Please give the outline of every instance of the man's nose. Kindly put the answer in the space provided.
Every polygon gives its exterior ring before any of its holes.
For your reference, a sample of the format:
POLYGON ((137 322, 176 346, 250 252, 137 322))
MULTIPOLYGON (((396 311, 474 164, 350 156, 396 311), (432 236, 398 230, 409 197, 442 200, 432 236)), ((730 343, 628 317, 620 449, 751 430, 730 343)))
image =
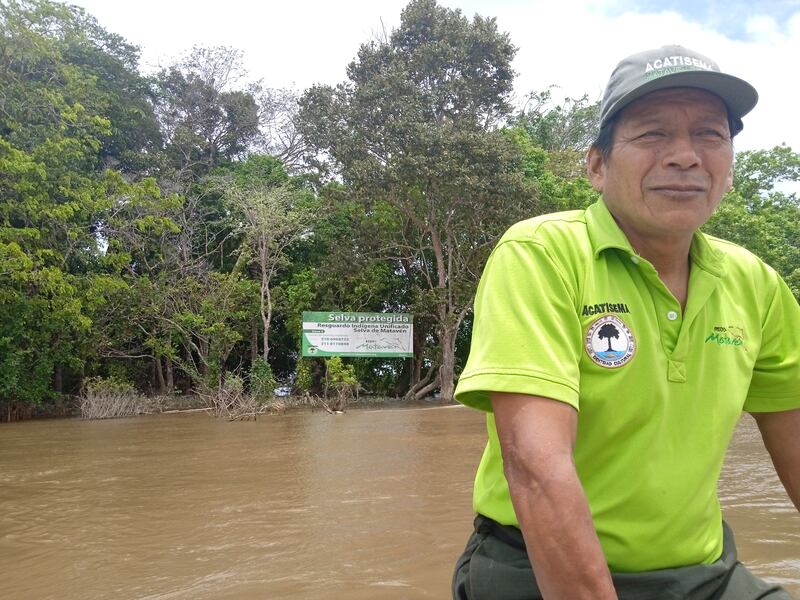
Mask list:
POLYGON ((663 153, 663 159, 665 166, 676 167, 682 169, 688 169, 700 165, 701 159, 691 135, 687 134, 676 135, 671 136, 663 153))

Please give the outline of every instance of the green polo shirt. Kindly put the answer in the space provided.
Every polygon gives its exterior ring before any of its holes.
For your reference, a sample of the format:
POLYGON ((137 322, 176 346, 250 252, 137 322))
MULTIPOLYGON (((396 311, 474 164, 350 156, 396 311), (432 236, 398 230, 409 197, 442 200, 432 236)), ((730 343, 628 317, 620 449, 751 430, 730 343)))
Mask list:
POLYGON ((471 351, 456 390, 456 400, 487 412, 488 442, 477 472, 473 499, 475 511, 506 525, 518 525, 509 494, 488 391, 514 392, 550 398, 570 404, 580 412, 574 458, 603 550, 612 572, 634 572, 713 562, 722 552, 721 510, 715 490, 728 443, 742 411, 765 412, 800 408, 800 306, 776 272, 742 247, 699 233, 693 239, 687 304, 685 312, 661 281, 652 265, 636 254, 602 201, 587 209, 542 216, 516 224, 501 239, 488 261, 477 292, 471 351))

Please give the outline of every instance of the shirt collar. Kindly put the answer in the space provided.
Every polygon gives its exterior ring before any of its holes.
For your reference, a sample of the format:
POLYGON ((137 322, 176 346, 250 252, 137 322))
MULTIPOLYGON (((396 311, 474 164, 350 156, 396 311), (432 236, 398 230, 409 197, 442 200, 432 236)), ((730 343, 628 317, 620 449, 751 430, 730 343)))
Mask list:
POLYGON ((614 219, 603 201, 599 200, 586 209, 586 219, 588 234, 595 258, 598 258, 602 251, 612 248, 617 248, 631 255, 636 254, 629 241, 614 219))
POLYGON ((693 238, 690 253, 692 264, 718 277, 724 276, 726 271, 725 266, 725 257, 724 253, 714 248, 709 241, 707 235, 699 231, 696 231, 693 238))
MULTIPOLYGON (((604 202, 600 199, 586 209, 586 219, 588 234, 595 258, 598 258, 601 252, 612 248, 621 250, 630 256, 637 255, 629 241, 609 211, 604 202)), ((724 275, 725 271, 723 254, 713 248, 704 233, 698 231, 694 234, 690 250, 690 256, 693 264, 718 277, 724 275)))

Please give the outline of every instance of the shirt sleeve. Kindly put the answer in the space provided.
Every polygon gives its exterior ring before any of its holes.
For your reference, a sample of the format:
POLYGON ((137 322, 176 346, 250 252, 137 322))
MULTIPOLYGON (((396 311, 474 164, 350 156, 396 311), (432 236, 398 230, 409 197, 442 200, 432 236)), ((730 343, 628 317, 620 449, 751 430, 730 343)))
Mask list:
POLYGON ((743 410, 751 412, 776 412, 800 407, 800 306, 784 281, 776 274, 778 284, 764 320, 762 334, 762 344, 754 366, 753 375, 743 410))
POLYGON ((461 403, 485 411, 491 411, 489 392, 508 392, 551 398, 579 408, 579 365, 582 337, 580 321, 576 307, 578 292, 543 245, 536 241, 500 241, 488 260, 476 294, 470 354, 457 386, 455 397, 461 403))

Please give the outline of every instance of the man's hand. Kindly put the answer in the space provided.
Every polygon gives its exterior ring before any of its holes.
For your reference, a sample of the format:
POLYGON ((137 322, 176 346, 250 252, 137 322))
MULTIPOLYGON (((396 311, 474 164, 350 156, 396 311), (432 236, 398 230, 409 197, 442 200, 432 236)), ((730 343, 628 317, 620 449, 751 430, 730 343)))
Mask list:
POLYGON ((790 498, 800 512, 800 408, 788 411, 755 413, 751 413, 758 425, 765 445, 771 457, 774 467, 790 498))
POLYGON ((491 398, 503 458, 505 475, 509 485, 512 501, 542 595, 547 600, 616 600, 617 596, 593 523, 589 507, 575 468, 572 454, 577 428, 577 412, 569 405, 546 398, 516 394, 492 393, 491 398))

